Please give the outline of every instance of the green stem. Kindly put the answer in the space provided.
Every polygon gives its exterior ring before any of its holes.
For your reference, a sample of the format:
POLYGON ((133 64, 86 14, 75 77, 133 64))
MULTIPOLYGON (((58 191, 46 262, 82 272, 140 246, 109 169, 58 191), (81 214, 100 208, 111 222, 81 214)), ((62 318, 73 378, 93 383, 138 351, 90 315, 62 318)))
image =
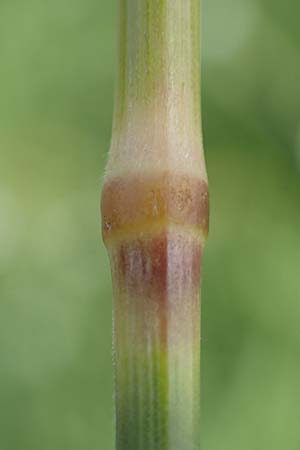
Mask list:
POLYGON ((115 128, 122 127, 135 112, 138 114, 140 110, 154 103, 158 103, 168 116, 168 108, 170 104, 182 110, 182 105, 186 105, 195 121, 195 130, 199 128, 200 82, 199 57, 200 49, 200 36, 199 32, 200 14, 199 0, 120 0, 120 31, 118 83, 115 112, 115 128))
POLYGON ((208 229, 208 192, 200 123, 200 89, 199 42, 200 14, 198 0, 120 0, 120 50, 113 136, 102 199, 103 236, 110 256, 114 293, 114 348, 116 399, 117 450, 196 450, 196 438, 199 425, 200 357, 200 308, 199 285, 203 248, 208 229))

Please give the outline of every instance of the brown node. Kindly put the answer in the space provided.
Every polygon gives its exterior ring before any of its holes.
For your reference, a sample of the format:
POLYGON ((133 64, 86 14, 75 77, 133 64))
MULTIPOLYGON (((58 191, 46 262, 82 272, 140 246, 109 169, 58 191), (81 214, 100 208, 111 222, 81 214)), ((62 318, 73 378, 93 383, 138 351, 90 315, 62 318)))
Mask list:
POLYGON ((117 177, 107 182, 103 188, 102 201, 102 227, 103 237, 105 241, 111 238, 117 233, 135 233, 135 231, 151 231, 151 225, 161 224, 165 226, 174 224, 193 227, 206 235, 208 231, 209 221, 209 199, 207 183, 199 178, 180 174, 172 175, 168 172, 158 175, 131 175, 125 178, 117 177))

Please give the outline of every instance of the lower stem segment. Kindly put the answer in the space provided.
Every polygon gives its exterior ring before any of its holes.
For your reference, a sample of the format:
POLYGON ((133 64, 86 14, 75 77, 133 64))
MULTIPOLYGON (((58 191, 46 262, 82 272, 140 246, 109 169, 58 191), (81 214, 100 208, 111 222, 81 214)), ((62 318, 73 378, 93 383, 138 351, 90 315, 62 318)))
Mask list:
POLYGON ((116 389, 117 439, 117 450, 196 450, 196 430, 199 426, 200 352, 200 313, 199 282, 202 252, 202 245, 198 235, 189 231, 182 232, 175 228, 167 228, 153 233, 144 233, 139 237, 115 242, 109 246, 114 286, 114 349, 116 389))

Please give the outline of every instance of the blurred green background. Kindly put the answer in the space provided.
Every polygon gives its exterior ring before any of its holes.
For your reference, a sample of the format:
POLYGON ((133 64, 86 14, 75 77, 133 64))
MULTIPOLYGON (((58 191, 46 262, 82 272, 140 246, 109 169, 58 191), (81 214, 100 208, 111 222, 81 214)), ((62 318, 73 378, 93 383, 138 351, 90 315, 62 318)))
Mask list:
MULTIPOLYGON (((99 200, 102 175, 110 140, 116 51, 116 0, 54 0, 47 2, 32 0, 0 0, 0 389, 0 450, 62 450, 113 449, 113 423, 111 351, 111 290, 108 260, 100 238, 99 200)), ((205 257, 203 283, 202 430, 202 450, 300 450, 300 382, 300 63, 299 26, 300 4, 298 0, 203 0, 203 56, 202 98, 204 133, 212 202, 211 231, 205 257)))

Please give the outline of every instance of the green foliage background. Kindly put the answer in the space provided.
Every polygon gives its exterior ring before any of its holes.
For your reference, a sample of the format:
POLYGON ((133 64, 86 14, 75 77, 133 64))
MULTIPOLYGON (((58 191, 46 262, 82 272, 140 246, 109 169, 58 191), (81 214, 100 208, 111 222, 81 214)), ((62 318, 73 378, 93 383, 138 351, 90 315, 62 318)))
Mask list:
MULTIPOLYGON (((100 238, 99 203, 101 180, 110 140, 116 47, 116 0, 54 0, 47 2, 32 0, 0 0, 0 383, 0 450, 62 450, 113 449, 111 342, 111 291, 108 261, 100 238)), ((299 0, 203 0, 203 123, 212 202, 211 231, 206 253, 203 278, 202 401, 202 448, 209 450, 300 450, 300 283, 299 274, 300 252, 300 91, 299 0)))

